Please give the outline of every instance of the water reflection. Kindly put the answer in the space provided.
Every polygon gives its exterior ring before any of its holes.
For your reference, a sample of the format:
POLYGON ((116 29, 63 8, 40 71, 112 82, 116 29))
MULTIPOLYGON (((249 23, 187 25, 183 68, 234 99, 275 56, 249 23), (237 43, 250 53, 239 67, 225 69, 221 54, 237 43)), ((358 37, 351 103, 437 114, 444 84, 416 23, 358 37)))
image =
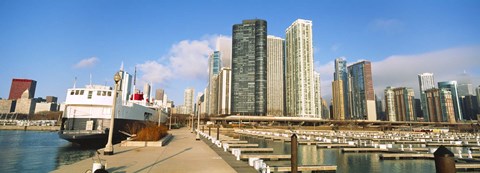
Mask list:
POLYGON ((95 154, 95 150, 97 149, 83 148, 79 146, 68 143, 64 145, 59 147, 58 150, 56 160, 56 166, 54 167, 58 168, 59 166, 71 164, 87 158, 93 157, 95 154))
MULTIPOLYGON (((435 169, 434 160, 379 160, 379 153, 343 153, 338 149, 334 149, 318 148, 314 145, 299 145, 298 151, 299 159, 298 163, 301 165, 337 165, 337 172, 345 173, 348 172, 354 173, 363 172, 373 172, 371 173, 381 172, 396 173, 411 172, 434 173, 435 169)), ((274 154, 290 154, 290 142, 280 142, 267 139, 244 136, 240 136, 241 140, 246 140, 250 143, 255 143, 259 144, 259 147, 263 147, 274 148, 274 154)), ((291 162, 287 161, 268 161, 267 164, 272 165, 276 165, 289 166, 291 162)), ((403 146, 407 148, 408 144, 403 146)), ((413 147, 418 147, 414 145, 413 147)))
POLYGON ((69 164, 93 156, 95 151, 91 149, 84 149, 71 145, 70 143, 59 138, 56 132, 26 131, 18 131, 0 130, 0 147, 2 150, 2 157, 0 157, 0 172, 48 172, 54 170, 60 165, 69 164))

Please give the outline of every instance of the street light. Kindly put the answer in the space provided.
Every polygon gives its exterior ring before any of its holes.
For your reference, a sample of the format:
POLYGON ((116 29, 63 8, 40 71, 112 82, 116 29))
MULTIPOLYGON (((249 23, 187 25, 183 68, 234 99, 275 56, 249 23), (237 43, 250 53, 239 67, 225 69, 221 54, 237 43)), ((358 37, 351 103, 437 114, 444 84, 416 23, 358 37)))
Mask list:
POLYGON ((115 85, 114 88, 114 93, 112 109, 110 125, 108 139, 108 141, 105 147, 104 151, 104 155, 113 155, 113 148, 112 141, 114 128, 115 110, 117 98, 117 95, 118 83, 121 79, 120 73, 123 71, 118 71, 114 76, 115 85))
MULTIPOLYGON (((200 133, 199 135, 200 130, 199 125, 200 127, 200 113, 198 110, 197 112, 198 119, 197 124, 197 131, 196 140, 199 141, 200 139, 200 133)), ((200 107, 200 105, 199 103, 197 107, 200 107)))

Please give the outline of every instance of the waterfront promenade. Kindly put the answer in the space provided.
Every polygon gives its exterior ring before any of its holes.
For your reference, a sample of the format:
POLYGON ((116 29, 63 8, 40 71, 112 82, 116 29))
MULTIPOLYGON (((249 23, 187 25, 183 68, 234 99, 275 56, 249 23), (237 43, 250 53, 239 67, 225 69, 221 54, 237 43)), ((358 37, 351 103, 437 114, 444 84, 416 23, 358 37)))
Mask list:
MULTIPOLYGON (((110 156, 104 156, 102 151, 101 159, 105 159, 107 163, 107 172, 126 172, 130 173, 145 172, 157 172, 180 173, 188 172, 223 173, 232 173, 237 172, 235 170, 204 142, 195 140, 195 134, 190 132, 187 128, 182 128, 169 131, 174 137, 169 144, 163 147, 120 147, 118 144, 114 146, 114 155, 110 156)), ((84 172, 89 169, 92 169, 93 160, 89 158, 70 165, 61 166, 53 172, 84 172)))

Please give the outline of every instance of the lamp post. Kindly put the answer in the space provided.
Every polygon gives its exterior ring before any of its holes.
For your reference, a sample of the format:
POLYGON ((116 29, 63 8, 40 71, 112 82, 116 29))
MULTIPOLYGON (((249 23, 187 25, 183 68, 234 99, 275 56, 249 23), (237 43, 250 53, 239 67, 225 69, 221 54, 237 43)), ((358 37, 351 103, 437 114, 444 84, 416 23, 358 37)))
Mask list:
POLYGON ((121 79, 121 77, 119 73, 123 72, 121 70, 114 75, 114 79, 115 83, 114 90, 113 102, 112 109, 110 125, 108 139, 108 141, 105 147, 104 151, 104 155, 113 155, 113 148, 112 141, 114 128, 115 110, 117 98, 117 95, 118 83, 121 79))
MULTIPOLYGON (((199 131, 200 133, 200 127, 199 129, 200 125, 200 112, 197 111, 197 115, 198 119, 197 124, 197 131, 196 140, 199 141, 200 140, 200 136, 199 131)), ((197 107, 201 106, 200 105, 199 103, 197 107)))

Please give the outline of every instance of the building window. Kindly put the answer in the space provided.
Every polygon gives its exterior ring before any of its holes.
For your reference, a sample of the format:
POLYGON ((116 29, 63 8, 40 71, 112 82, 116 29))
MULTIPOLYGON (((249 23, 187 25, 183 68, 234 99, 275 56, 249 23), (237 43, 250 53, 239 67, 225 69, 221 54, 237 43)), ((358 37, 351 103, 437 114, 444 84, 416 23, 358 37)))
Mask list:
POLYGON ((93 92, 94 91, 88 91, 88 97, 86 98, 91 99, 92 98, 93 92))

